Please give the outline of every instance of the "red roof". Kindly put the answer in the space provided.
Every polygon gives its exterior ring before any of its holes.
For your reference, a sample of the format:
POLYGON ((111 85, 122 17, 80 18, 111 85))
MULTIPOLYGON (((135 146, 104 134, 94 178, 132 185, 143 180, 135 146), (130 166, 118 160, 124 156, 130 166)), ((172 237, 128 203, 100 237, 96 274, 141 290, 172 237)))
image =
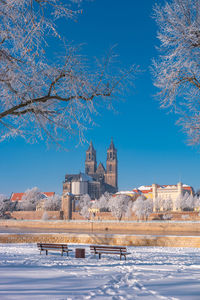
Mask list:
MULTIPOLYGON (((23 196, 25 193, 12 193, 10 200, 13 201, 21 201, 23 196)), ((43 192, 41 193, 48 197, 50 197, 55 195, 55 192, 43 192)))

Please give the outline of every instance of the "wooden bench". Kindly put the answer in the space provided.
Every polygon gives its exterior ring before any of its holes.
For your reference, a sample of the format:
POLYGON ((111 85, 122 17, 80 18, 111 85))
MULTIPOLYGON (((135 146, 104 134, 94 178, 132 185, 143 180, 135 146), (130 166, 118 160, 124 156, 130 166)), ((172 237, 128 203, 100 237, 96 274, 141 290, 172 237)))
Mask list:
POLYGON ((123 255, 126 261, 126 255, 130 254, 129 252, 128 254, 126 247, 124 246, 105 246, 95 245, 91 245, 90 248, 91 253, 96 255, 97 254, 99 255, 99 259, 101 259, 101 254, 113 254, 120 255, 120 261, 123 255))
POLYGON ((48 255, 48 251, 60 251, 62 256, 63 256, 63 253, 66 252, 68 257, 70 251, 73 251, 69 249, 68 250, 68 245, 66 244, 61 244, 45 243, 37 243, 37 246, 40 251, 40 256, 43 250, 44 251, 46 252, 46 255, 48 255))

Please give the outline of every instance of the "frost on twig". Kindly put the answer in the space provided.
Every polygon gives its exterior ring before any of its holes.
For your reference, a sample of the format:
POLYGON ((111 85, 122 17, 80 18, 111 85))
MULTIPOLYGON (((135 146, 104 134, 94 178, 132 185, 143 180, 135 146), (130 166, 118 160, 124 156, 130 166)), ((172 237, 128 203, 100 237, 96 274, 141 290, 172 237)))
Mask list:
POLYGON ((110 101, 120 97, 127 86, 132 81, 135 70, 134 66, 125 71, 114 67, 115 56, 112 50, 95 66, 90 67, 86 59, 80 55, 80 49, 65 42, 57 27, 57 18, 75 18, 81 12, 77 5, 82 1, 40 0, 0 0, 0 118, 0 140, 10 137, 20 136, 31 142, 46 138, 57 143, 77 132, 80 141, 84 140, 84 132, 87 127, 92 125, 92 117, 97 111, 98 105, 109 105, 110 101), (57 53, 62 51, 63 55, 50 60, 49 49, 53 38, 57 53), (58 50, 60 43, 63 48, 58 50))
POLYGON ((190 144, 200 144, 200 67, 199 63, 200 57, 200 4, 199 0, 173 0, 167 2, 162 6, 156 5, 154 9, 154 16, 159 30, 157 36, 160 42, 160 55, 153 63, 154 85, 159 88, 158 99, 159 97, 161 107, 169 108, 179 114, 178 124, 181 125, 184 130, 188 135, 190 144))

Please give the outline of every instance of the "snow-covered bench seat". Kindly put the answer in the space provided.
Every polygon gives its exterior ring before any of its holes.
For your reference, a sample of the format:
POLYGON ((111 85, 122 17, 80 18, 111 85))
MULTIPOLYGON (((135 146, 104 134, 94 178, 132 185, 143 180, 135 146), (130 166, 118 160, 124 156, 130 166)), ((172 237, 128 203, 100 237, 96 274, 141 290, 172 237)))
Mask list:
POLYGON ((128 254, 126 247, 124 246, 105 246, 95 245, 91 245, 90 248, 91 253, 96 255, 97 254, 99 255, 99 259, 101 258, 101 254, 113 254, 120 255, 120 261, 123 255, 126 261, 126 255, 130 254, 129 252, 128 254))
POLYGON ((48 251, 60 251, 62 256, 63 256, 63 253, 66 252, 68 257, 69 254, 68 253, 73 250, 69 249, 68 250, 68 245, 66 244, 62 244, 46 243, 37 243, 37 246, 40 251, 40 255, 42 251, 45 251, 46 253, 46 255, 48 255, 48 251))

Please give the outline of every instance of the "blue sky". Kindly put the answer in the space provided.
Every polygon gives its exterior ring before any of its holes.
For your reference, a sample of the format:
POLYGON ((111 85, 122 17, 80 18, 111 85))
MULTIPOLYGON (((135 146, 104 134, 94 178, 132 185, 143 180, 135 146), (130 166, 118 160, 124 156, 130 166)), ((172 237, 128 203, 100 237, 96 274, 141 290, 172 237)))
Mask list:
MULTIPOLYGON (((116 112, 103 110, 94 119, 97 125, 86 132, 87 141, 92 140, 97 152, 97 159, 105 164, 106 150, 109 145, 111 137, 113 137, 115 145, 118 150, 119 170, 119 190, 130 190, 140 185, 156 183, 163 184, 173 184, 179 181, 192 185, 195 189, 200 188, 198 175, 200 154, 199 149, 186 145, 186 137, 179 127, 175 125, 177 116, 160 109, 158 103, 153 96, 157 91, 153 86, 149 68, 153 57, 157 56, 156 46, 158 42, 156 38, 156 24, 151 17, 154 0, 135 1, 131 0, 116 1, 112 0, 97 0, 92 2, 88 2, 83 5, 83 12, 76 21, 61 22, 63 33, 67 39, 75 44, 84 44, 81 52, 91 58, 102 56, 111 47, 117 44, 116 51, 119 55, 121 64, 127 66, 134 64, 139 65, 143 72, 137 76, 134 88, 126 94, 123 101, 115 103, 116 112)), ((54 147, 48 148, 44 142, 32 145, 26 143, 23 139, 7 140, 0 144, 1 165, 0 170, 0 192, 8 195, 12 192, 22 192, 31 187, 37 186, 44 191, 62 192, 62 183, 66 173, 76 173, 84 170, 85 152, 89 144, 76 146, 78 141, 72 137, 65 145, 68 151, 58 150, 54 147)))

